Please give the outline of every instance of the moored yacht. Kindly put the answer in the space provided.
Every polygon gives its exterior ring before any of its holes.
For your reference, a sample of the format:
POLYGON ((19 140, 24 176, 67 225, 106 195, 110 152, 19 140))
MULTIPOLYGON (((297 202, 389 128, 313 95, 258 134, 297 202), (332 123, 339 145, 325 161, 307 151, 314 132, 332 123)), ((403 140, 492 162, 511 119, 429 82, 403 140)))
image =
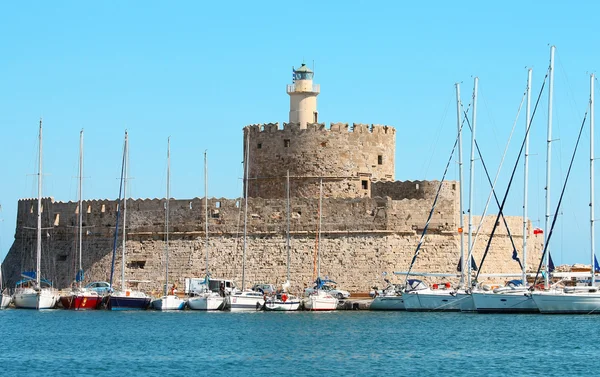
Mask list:
POLYGON ((523 285, 520 280, 513 280, 503 287, 498 287, 486 290, 482 289, 475 290, 471 293, 477 313, 535 313, 539 312, 537 305, 531 297, 529 287, 523 285))
POLYGON ((438 284, 434 284, 430 287, 420 280, 413 279, 408 281, 407 289, 403 294, 405 309, 408 311, 461 311, 461 305, 469 304, 467 300, 471 299, 469 295, 465 292, 461 292, 453 289, 450 283, 438 284))
POLYGON ((27 309, 49 309, 54 308, 59 298, 58 292, 49 281, 41 278, 42 228, 42 151, 42 121, 40 118, 39 129, 38 177, 37 181, 38 185, 37 211, 36 212, 37 217, 36 242, 36 270, 22 273, 23 280, 19 281, 16 286, 14 298, 13 296, 15 307, 27 309))
POLYGON ((375 290, 375 296, 369 308, 371 310, 405 310, 404 299, 402 295, 402 289, 401 285, 395 285, 391 283, 388 279, 384 279, 387 284, 388 284, 386 288, 381 291, 381 293, 375 290))
POLYGON ((84 288, 74 288, 66 294, 61 295, 60 298, 61 305, 66 309, 83 310, 97 309, 100 307, 103 297, 98 294, 97 292, 88 290, 84 288))
POLYGON ((146 294, 146 293, 139 291, 127 289, 127 290, 116 291, 112 292, 108 298, 107 305, 107 309, 115 311, 120 310, 144 310, 148 308, 151 302, 151 297, 146 294))
POLYGON ((265 302, 263 293, 254 291, 248 290, 241 291, 236 289, 231 294, 226 297, 225 302, 225 309, 231 311, 253 311, 260 310, 263 306, 265 302))
POLYGON ((310 311, 332 311, 337 309, 338 299, 333 296, 327 291, 318 289, 308 294, 308 296, 303 299, 303 305, 305 310, 310 311))
POLYGON ((53 288, 49 282, 43 279, 40 280, 40 285, 37 285, 36 281, 29 278, 25 278, 17 283, 13 299, 16 308, 31 309, 50 309, 54 308, 59 299, 59 295, 57 290, 53 288))

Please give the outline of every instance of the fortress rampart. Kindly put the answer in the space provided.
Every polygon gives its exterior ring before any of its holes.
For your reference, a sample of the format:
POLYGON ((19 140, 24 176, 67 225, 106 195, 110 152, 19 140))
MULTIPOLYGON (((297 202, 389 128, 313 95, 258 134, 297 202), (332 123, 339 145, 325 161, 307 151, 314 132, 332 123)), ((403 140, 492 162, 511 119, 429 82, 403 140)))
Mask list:
POLYGON ((320 180, 323 180, 323 197, 370 197, 372 181, 394 181, 395 128, 387 126, 362 124, 332 123, 328 130, 323 123, 309 123, 306 128, 301 128, 299 123, 284 123, 282 130, 277 122, 260 125, 252 125, 245 128, 244 137, 244 146, 249 145, 249 183, 248 193, 250 197, 285 198, 286 176, 288 170, 291 177, 290 190, 292 197, 318 197, 320 180))
MULTIPOLYGON (((396 182, 393 186, 396 193, 406 192, 410 198, 394 200, 390 197, 344 199, 339 197, 323 199, 321 248, 323 272, 351 291, 366 291, 373 285, 381 284, 381 273, 407 270, 431 207, 432 197, 418 193, 432 189, 436 184, 415 186, 416 182, 396 182)), ((140 288, 157 291, 164 282, 164 199, 137 199, 127 201, 127 280, 142 281, 140 288)), ((286 201, 281 199, 249 198, 246 284, 267 281, 283 281, 286 269, 285 239, 286 201)), ((196 198, 188 200, 170 200, 170 276, 179 283, 186 277, 203 275, 205 261, 204 198, 196 198)), ((69 286, 75 273, 77 202, 58 202, 46 197, 43 201, 43 271, 59 287, 69 286)), ((226 199, 210 198, 208 202, 210 270, 214 276, 229 277, 241 283, 243 199, 226 199)), ((453 187, 457 182, 446 182, 415 269, 433 272, 455 272, 458 261, 459 244, 457 208, 453 187)), ((83 202, 84 235, 83 262, 87 281, 108 280, 110 269, 117 202, 112 200, 92 200, 83 202)), ((318 198, 291 198, 291 230, 292 274, 296 290, 312 280, 318 219, 318 198)), ((5 276, 11 285, 19 278, 20 271, 32 266, 34 260, 35 240, 36 200, 19 200, 16 239, 5 261, 5 276)), ((519 266, 510 259, 510 244, 504 228, 499 226, 484 271, 493 272, 516 272, 519 266)), ((476 248, 475 259, 480 258, 494 219, 490 215, 484 224, 484 231, 476 248)), ((521 241, 521 217, 507 217, 519 248, 521 241)), ((529 234, 532 238, 529 261, 530 265, 538 259, 541 241, 534 238, 530 227, 529 234)), ((116 270, 120 271, 121 242, 119 237, 116 270)))

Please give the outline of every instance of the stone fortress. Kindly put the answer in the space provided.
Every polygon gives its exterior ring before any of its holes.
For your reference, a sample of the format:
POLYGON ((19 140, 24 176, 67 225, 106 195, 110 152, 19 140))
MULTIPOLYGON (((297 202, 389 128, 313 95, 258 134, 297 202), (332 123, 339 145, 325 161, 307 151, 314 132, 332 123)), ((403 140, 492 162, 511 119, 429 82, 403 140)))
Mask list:
MULTIPOLYGON (((290 102, 289 123, 254 125, 244 127, 244 154, 247 165, 247 226, 245 288, 260 282, 281 283, 286 280, 287 180, 289 175, 291 272, 292 290, 297 292, 314 281, 317 248, 321 254, 321 276, 336 280, 338 287, 354 292, 368 292, 374 285, 382 287, 382 274, 408 270, 439 185, 439 181, 395 181, 395 159, 396 129, 389 126, 361 124, 332 123, 329 127, 318 122, 317 99, 320 89, 313 81, 313 72, 303 64, 295 71, 293 84, 287 86, 290 102)), ((42 273, 60 288, 70 286, 76 272, 76 233, 78 212, 84 211, 83 267, 86 272, 86 281, 109 280, 118 202, 113 200, 85 200, 81 209, 76 202, 58 202, 46 197, 43 201, 43 242, 42 273)), ((165 283, 165 199, 129 199, 127 205, 126 278, 131 286, 157 293, 165 283)), ((205 202, 203 198, 170 201, 169 266, 170 283, 176 282, 181 288, 185 277, 204 277, 206 263, 205 202)), ((208 202, 209 270, 213 277, 233 279, 241 287, 245 199, 209 198, 208 202)), ((459 183, 454 181, 445 181, 414 271, 456 273, 460 250, 459 215, 459 183)), ((33 267, 35 251, 36 199, 19 200, 15 240, 4 262, 5 277, 12 286, 19 278, 20 272, 33 267)), ((500 273, 519 272, 518 264, 511 259, 512 249, 505 227, 499 225, 482 273, 500 273)), ((528 266, 537 265, 544 237, 534 236, 530 222, 528 228, 528 266)), ((496 217, 492 214, 486 218, 474 252, 478 264, 496 217)), ((519 252, 522 244, 522 217, 506 217, 519 252)), ((115 285, 120 286, 121 252, 120 235, 116 256, 115 285)), ((391 277, 394 283, 404 277, 391 277)), ((475 227, 481 218, 474 216, 475 227)))

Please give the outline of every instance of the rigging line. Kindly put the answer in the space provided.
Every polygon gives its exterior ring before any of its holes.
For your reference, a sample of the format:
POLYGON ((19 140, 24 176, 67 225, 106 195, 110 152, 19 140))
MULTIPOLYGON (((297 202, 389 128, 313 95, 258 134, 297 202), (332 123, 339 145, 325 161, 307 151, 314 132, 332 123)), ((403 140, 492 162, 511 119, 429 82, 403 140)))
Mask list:
POLYGON ((476 275, 475 280, 476 282, 482 270, 482 266, 489 251, 493 237, 497 228, 498 221, 503 211, 516 171, 530 130, 532 122, 535 116, 538 106, 540 100, 542 95, 548 73, 547 73, 545 77, 541 88, 527 128, 526 131, 525 136, 521 145, 510 179, 497 216, 495 221, 490 235, 481 261, 479 265, 479 269, 476 275))
POLYGON ((408 270, 406 274, 405 283, 405 287, 407 284, 408 278, 416 260, 420 250, 423 242, 430 222, 433 216, 434 211, 447 173, 453 158, 453 155, 456 149, 464 123, 464 118, 455 140, 450 156, 448 160, 441 180, 440 181, 428 218, 425 225, 419 241, 408 270))
MULTIPOLYGON (((554 217, 544 247, 532 287, 534 287, 537 283, 538 277, 540 273, 543 262, 553 231, 558 216, 556 216, 560 208, 568 181, 579 144, 587 116, 587 110, 581 125, 576 143, 573 152, 567 173, 556 208, 554 217)), ((548 273, 548 271, 545 272, 548 273)))
POLYGON ((483 91, 479 87, 479 95, 481 98, 487 115, 489 119, 489 121, 492 125, 491 129, 493 134, 494 134, 494 141, 495 139, 496 143, 497 152, 499 153, 501 149, 498 143, 499 137, 496 132, 496 124, 492 115, 491 112, 490 108, 487 103, 486 98, 483 91))
POLYGON ((122 164, 119 193, 116 217, 116 221, 114 238, 113 245, 113 252, 111 264, 110 280, 109 282, 111 291, 112 290, 113 284, 114 270, 115 266, 117 245, 119 229, 119 224, 121 205, 121 199, 123 186, 124 170, 126 159, 126 145, 124 141, 123 150, 123 155, 122 164))
MULTIPOLYGON (((493 195, 496 203, 500 208, 500 203, 496 193, 494 185, 491 179, 486 165, 483 159, 483 157, 477 141, 475 139, 475 145, 488 182, 491 188, 491 192, 493 195)), ((506 229, 512 246, 512 250, 516 253, 516 247, 509 226, 505 217, 502 212, 502 219, 506 229)), ((472 246, 475 244, 472 241, 472 245, 469 245, 469 251, 468 260, 470 260, 472 256, 472 246)), ((469 120, 467 118, 467 123, 470 129, 472 130, 469 120)), ((521 262, 517 259, 520 267, 522 268, 521 262)), ((469 212, 473 209, 469 208, 469 212)), ((519 110, 520 113, 520 107, 519 110)), ((516 120, 515 123, 516 126, 516 120)), ((512 131, 511 134, 512 137, 512 131)))
POLYGON ((565 69, 560 57, 560 53, 556 53, 556 59, 560 68, 561 73, 564 78, 567 88, 567 96, 569 100, 569 105, 571 106, 571 110, 577 118, 581 118, 581 113, 577 112, 576 107, 577 109, 577 102, 575 99, 574 90, 573 92, 572 86, 567 75, 567 71, 565 69))
MULTIPOLYGON (((492 189, 489 194, 484 207, 484 210, 481 216, 480 221, 475 231, 475 236, 470 247, 470 256, 472 257, 473 250, 483 225, 484 220, 488 210, 492 195, 496 196, 495 195, 495 190, 496 184, 499 178, 511 141, 515 131, 518 119, 519 119, 523 104, 527 93, 526 89, 521 100, 518 110, 517 114, 513 123, 512 129, 499 165, 494 181, 492 185, 492 189)), ((487 168, 486 173, 487 175, 487 168)), ((545 84, 545 78, 544 81, 545 84)))
MULTIPOLYGON (((439 123, 436 134, 434 143, 430 146, 429 155, 430 157, 427 163, 424 176, 426 177, 432 161, 433 160, 434 152, 437 148, 443 125, 445 121, 452 98, 454 92, 452 91, 451 95, 450 95, 442 116, 439 123)), ((423 171, 423 165, 420 171, 423 171)))

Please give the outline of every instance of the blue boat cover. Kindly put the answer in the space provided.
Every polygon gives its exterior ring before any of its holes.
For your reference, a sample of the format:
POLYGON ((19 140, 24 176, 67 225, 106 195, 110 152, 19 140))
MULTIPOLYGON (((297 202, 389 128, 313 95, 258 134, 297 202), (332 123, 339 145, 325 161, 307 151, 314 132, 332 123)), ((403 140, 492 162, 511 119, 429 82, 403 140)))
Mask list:
POLYGON ((83 281, 85 276, 84 271, 85 270, 81 269, 77 272, 76 277, 76 282, 81 282, 83 281))

